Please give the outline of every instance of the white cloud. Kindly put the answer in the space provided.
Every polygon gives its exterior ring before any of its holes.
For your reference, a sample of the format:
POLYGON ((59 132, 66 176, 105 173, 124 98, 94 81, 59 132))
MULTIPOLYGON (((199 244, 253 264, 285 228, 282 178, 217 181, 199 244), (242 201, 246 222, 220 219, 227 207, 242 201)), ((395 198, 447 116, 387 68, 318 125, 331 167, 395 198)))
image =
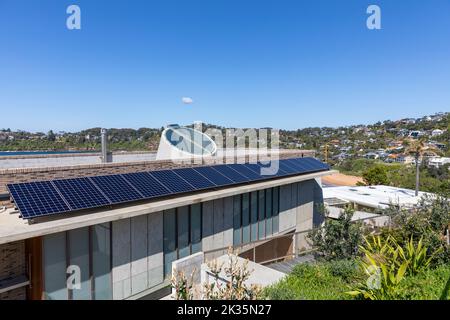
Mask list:
POLYGON ((186 104, 191 104, 193 103, 193 99, 189 97, 183 97, 182 100, 183 103, 186 104))

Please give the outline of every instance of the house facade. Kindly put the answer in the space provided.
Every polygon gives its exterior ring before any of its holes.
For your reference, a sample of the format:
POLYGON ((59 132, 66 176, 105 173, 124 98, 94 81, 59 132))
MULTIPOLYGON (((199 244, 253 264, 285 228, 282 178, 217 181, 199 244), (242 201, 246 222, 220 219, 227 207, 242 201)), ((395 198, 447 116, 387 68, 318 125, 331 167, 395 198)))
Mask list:
MULTIPOLYGON (((314 172, 236 185, 231 187, 181 194, 172 197, 97 209, 55 217, 45 217, 31 224, 19 218, 16 208, 9 207, 0 213, 0 299, 98 300, 111 299, 145 299, 158 298, 170 292, 171 265, 173 261, 203 251, 207 260, 222 256, 230 246, 237 249, 242 257, 248 257, 251 248, 255 262, 262 263, 276 259, 286 259, 292 251, 307 249, 306 233, 297 234, 321 223, 319 209, 323 201, 320 177, 331 173, 328 169, 314 172)), ((72 167, 71 176, 93 176, 98 172, 94 167, 90 173, 72 167)), ((142 164, 142 170, 161 169, 162 163, 142 164)), ((121 164, 104 164, 102 168, 108 167, 114 172, 120 169, 121 164)), ((22 175, 21 181, 33 180, 22 175)), ((287 153, 284 157, 294 157, 294 153, 287 153)), ((135 171, 138 164, 134 163, 131 171, 135 171)), ((21 175, 17 173, 13 176, 17 179, 21 175)), ((53 172, 53 179, 59 173, 53 172)))

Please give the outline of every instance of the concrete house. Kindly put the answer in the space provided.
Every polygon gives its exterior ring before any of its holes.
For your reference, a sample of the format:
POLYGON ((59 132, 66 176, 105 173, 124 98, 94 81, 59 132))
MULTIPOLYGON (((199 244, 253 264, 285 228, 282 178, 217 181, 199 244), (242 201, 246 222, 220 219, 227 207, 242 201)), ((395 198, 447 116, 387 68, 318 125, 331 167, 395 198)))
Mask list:
MULTIPOLYGON (((21 218, 16 208, 11 204, 6 184, 35 181, 54 181, 60 179, 140 172, 175 168, 179 166, 169 161, 142 161, 39 168, 6 169, 0 170, 0 190, 2 204, 6 206, 0 213, 0 299, 60 299, 64 300, 125 299, 144 299, 159 298, 169 293, 172 261, 203 251, 206 259, 222 256, 230 246, 239 249, 241 257, 249 257, 256 263, 287 259, 291 253, 308 247, 304 231, 321 222, 318 208, 323 203, 321 177, 332 172, 324 167, 318 170, 260 181, 255 181, 137 202, 129 202, 114 206, 109 205, 77 212, 67 213, 35 219, 30 223, 21 218)), ((280 159, 307 157, 312 154, 302 151, 285 151, 280 153, 280 159)), ((80 201, 84 201, 93 195, 83 194, 80 201)), ((203 166, 213 164, 203 162, 203 166)))

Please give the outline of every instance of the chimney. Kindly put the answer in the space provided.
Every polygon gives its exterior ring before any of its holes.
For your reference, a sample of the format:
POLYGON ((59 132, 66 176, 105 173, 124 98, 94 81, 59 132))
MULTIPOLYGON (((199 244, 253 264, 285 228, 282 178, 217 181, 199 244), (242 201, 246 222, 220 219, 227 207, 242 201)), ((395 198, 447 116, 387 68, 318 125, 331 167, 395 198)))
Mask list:
POLYGON ((101 159, 102 163, 105 163, 112 162, 112 153, 110 152, 108 152, 107 137, 107 130, 103 128, 101 130, 101 159))

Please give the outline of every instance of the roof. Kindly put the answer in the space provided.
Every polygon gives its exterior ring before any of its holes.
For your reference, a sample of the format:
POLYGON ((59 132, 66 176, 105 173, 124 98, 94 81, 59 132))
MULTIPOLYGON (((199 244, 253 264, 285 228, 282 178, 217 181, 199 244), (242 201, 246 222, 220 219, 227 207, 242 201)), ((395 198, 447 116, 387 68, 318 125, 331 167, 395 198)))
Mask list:
POLYGON ((390 204, 397 204, 404 207, 410 207, 417 204, 421 198, 421 197, 429 193, 420 192, 418 197, 415 196, 415 190, 394 187, 381 185, 375 186, 367 186, 349 187, 347 186, 323 188, 323 194, 324 198, 337 198, 358 204, 373 208, 382 208, 380 209, 388 208, 390 204))
POLYGON ((272 180, 253 183, 219 190, 209 190, 193 194, 182 195, 175 198, 163 199, 159 199, 140 204, 130 204, 126 206, 113 209, 105 208, 101 208, 89 211, 88 214, 72 214, 68 215, 64 214, 46 218, 49 220, 33 224, 29 224, 25 221, 18 218, 17 210, 9 209, 0 213, 0 244, 12 242, 45 235, 89 226, 158 212, 174 208, 193 204, 201 202, 210 201, 235 195, 278 186, 319 178, 326 175, 335 173, 335 170, 326 171, 272 180))

